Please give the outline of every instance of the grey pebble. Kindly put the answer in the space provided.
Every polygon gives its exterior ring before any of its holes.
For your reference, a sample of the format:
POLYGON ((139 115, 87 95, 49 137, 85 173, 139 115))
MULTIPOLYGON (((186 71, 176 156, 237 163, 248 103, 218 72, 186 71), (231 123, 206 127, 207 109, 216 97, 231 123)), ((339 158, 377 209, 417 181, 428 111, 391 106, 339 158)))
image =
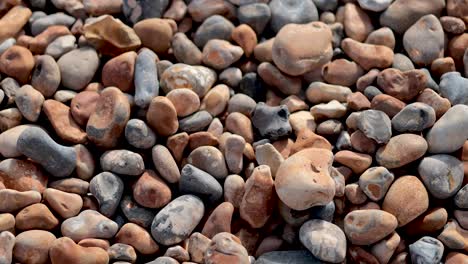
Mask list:
POLYGON ((342 131, 339 135, 335 144, 337 149, 340 150, 344 150, 351 149, 351 142, 349 133, 346 131, 342 131))
POLYGON ((225 159, 222 153, 218 148, 211 146, 200 146, 191 152, 187 158, 187 163, 191 164, 200 169, 208 173, 217 179, 222 180, 228 176, 228 170, 226 164, 225 159))
POLYGON ((228 20, 224 17, 219 15, 214 15, 209 17, 205 20, 203 22, 198 28, 193 38, 194 42, 199 48, 203 48, 208 41, 212 39, 217 39, 230 40, 232 31, 234 29, 234 25, 228 20))
POLYGON ((377 201, 381 200, 385 196, 395 177, 387 168, 383 167, 371 167, 362 173, 360 177, 358 183, 361 190, 373 201, 377 201))
POLYGON ((58 25, 62 25, 68 27, 70 27, 76 20, 76 18, 72 16, 66 14, 62 12, 58 12, 58 13, 51 14, 46 16, 35 19, 33 23, 31 25, 31 33, 35 36, 39 34, 49 27, 51 26, 58 25))
POLYGON ((269 106, 262 102, 257 104, 252 116, 252 122, 253 126, 257 129, 261 137, 267 138, 273 140, 289 135, 292 131, 291 125, 289 123, 289 111, 286 105, 276 106, 269 106))
POLYGON ((179 190, 184 194, 193 194, 211 203, 214 203, 220 200, 223 195, 223 191, 222 187, 218 181, 211 175, 199 169, 192 165, 188 164, 182 168, 181 173, 181 177, 179 183, 179 190))
POLYGON ((119 174, 135 176, 138 176, 142 174, 145 168, 145 165, 142 157, 140 154, 123 149, 119 150, 113 150, 107 151, 103 153, 100 159, 101 167, 104 171, 110 171, 119 174))
POLYGON ((243 5, 238 8, 237 13, 238 18, 240 23, 246 24, 250 26, 257 34, 261 34, 264 30, 271 18, 271 12, 270 8, 267 4, 263 3, 253 3, 251 4, 243 5))
POLYGON ((14 79, 10 77, 5 77, 0 83, 0 87, 4 92, 8 99, 7 103, 8 105, 14 103, 16 94, 20 87, 19 83, 14 79))
POLYGON ((466 118, 468 115, 468 105, 456 105, 452 107, 440 118, 436 122, 426 135, 426 140, 429 146, 428 151, 431 153, 450 153, 460 149, 468 138, 468 119, 466 118))
POLYGON ((16 105, 25 119, 32 122, 36 122, 41 114, 43 104, 45 99, 44 96, 30 85, 25 85, 16 91, 15 97, 15 101, 16 105))
POLYGON ((310 217, 310 219, 318 219, 323 220, 328 222, 332 222, 334 217, 335 209, 335 205, 334 201, 332 201, 327 204, 323 206, 315 206, 309 209, 310 217))
POLYGON ((109 255, 110 260, 115 264, 116 262, 114 261, 129 261, 127 262, 133 263, 136 261, 137 257, 135 250, 131 245, 129 245, 121 243, 115 243, 106 250, 109 255))
POLYGON ((444 250, 444 245, 438 240, 432 237, 424 236, 412 244, 409 245, 409 251, 411 258, 412 263, 417 264, 426 264, 433 263, 435 264, 440 262, 442 258, 444 250))
POLYGON ((204 111, 199 111, 191 115, 180 120, 179 121, 179 130, 185 132, 191 133, 200 131, 206 128, 211 122, 213 118, 209 112, 202 110, 204 111))
POLYGON ((83 210, 79 215, 67 219, 62 223, 61 228, 62 235, 70 238, 76 242, 86 238, 101 238, 108 239, 114 237, 118 230, 118 226, 117 223, 109 219, 103 215, 96 211, 92 210, 83 210))
POLYGON ((316 7, 322 11, 332 11, 336 9, 338 5, 338 0, 313 0, 314 3, 316 7))
POLYGON ((452 105, 461 104, 468 105, 468 78, 462 77, 460 72, 449 72, 441 75, 441 80, 439 85, 440 91, 442 96, 446 98, 450 101, 452 105))
POLYGON ((128 143, 134 147, 141 149, 148 149, 154 146, 156 142, 156 135, 150 127, 143 121, 139 119, 132 119, 127 122, 125 129, 125 137, 128 143))
POLYGON ((55 142, 43 129, 36 127, 29 127, 23 131, 19 137, 17 143, 17 150, 27 157, 38 163, 54 176, 57 177, 65 177, 70 175, 74 170, 76 166, 77 157, 75 149, 76 148, 63 146, 55 142), (43 154, 47 152, 47 156, 43 154))
POLYGON ((368 101, 372 101, 373 98, 378 95, 383 93, 376 87, 374 86, 367 86, 364 91, 364 95, 370 100, 368 101))
POLYGON ((59 86, 61 81, 60 71, 59 67, 54 58, 48 55, 41 55, 36 57, 36 63, 35 68, 32 74, 31 80, 31 84, 37 91, 41 92, 44 97, 51 97, 55 93, 59 86))
POLYGON ((288 251, 273 251, 263 254, 257 258, 254 264, 322 264, 323 262, 314 257, 309 251, 305 250, 292 250, 288 251))
POLYGON ((74 90, 80 90, 84 88, 91 81, 95 74, 98 68, 100 61, 96 50, 90 47, 84 47, 77 49, 73 50, 65 54, 58 60, 58 64, 60 69, 62 85, 66 88, 74 90))
POLYGON ((74 49, 76 46, 76 37, 72 35, 64 35, 66 36, 61 36, 52 41, 46 48, 45 53, 46 54, 51 56, 55 59, 58 59, 63 55, 74 49))
POLYGON ((135 64, 135 78, 134 76, 135 93, 134 100, 136 105, 141 108, 147 108, 154 97, 158 96, 159 92, 159 84, 157 72, 156 63, 157 55, 151 50, 147 48, 142 48, 138 54, 135 64))
POLYGON ((265 101, 267 90, 263 81, 255 72, 249 72, 243 76, 241 81, 239 85, 239 92, 247 95, 256 101, 265 101))
POLYGON ((238 93, 233 96, 229 99, 227 111, 230 113, 237 112, 239 112, 247 116, 250 116, 256 106, 256 101, 247 95, 242 93, 238 93))
POLYGON ((202 53, 198 47, 183 33, 179 32, 174 35, 172 39, 171 46, 173 50, 174 55, 179 63, 184 63, 190 65, 200 65, 202 61, 202 53))
POLYGON ((125 217, 129 220, 128 221, 136 224, 145 228, 149 228, 155 216, 155 212, 152 210, 146 208, 139 205, 133 200, 131 196, 124 196, 121 200, 120 204, 120 208, 125 217))
POLYGON ((366 135, 366 137, 373 139, 378 143, 382 144, 387 143, 390 139, 392 135, 391 122, 390 118, 383 112, 378 110, 365 110, 360 113, 357 121, 357 125, 358 129, 366 135))
POLYGON ((459 190, 454 199, 456 206, 460 207, 458 208, 468 209, 468 185, 467 183, 464 187, 459 190))
POLYGON ((10 38, 6 39, 2 42, 0 44, 0 55, 5 51, 12 46, 16 44, 16 39, 14 38, 10 38))
POLYGON ((161 60, 156 63, 157 72, 157 76, 162 76, 163 73, 169 68, 174 65, 171 61, 165 60, 161 60))
POLYGON ((392 67, 398 69, 403 72, 415 69, 414 65, 410 58, 409 59, 406 55, 399 53, 395 53, 394 56, 392 67))
POLYGON ((394 129, 399 132, 419 132, 425 129, 431 127, 435 123, 436 119, 436 115, 434 109, 430 106, 424 103, 416 102, 406 106, 392 118, 391 122, 394 129))
POLYGON ((161 18, 169 5, 170 0, 122 0, 123 4, 122 9, 124 14, 130 22, 135 23, 141 20, 151 18, 161 18))
POLYGON ((193 195, 183 195, 173 200, 157 213, 151 225, 151 233, 156 242, 163 245, 168 246, 176 244, 188 238, 192 232, 199 223, 204 215, 205 209, 203 202, 197 197, 193 195))
POLYGON ((122 180, 116 175, 112 173, 108 172, 102 172, 91 179, 89 187, 90 191, 99 203, 99 212, 108 217, 111 217, 115 212, 119 205, 122 195, 124 188, 124 184, 122 180))
POLYGON ((0 231, 0 253, 1 251, 0 258, 0 263, 5 264, 7 264, 12 263, 13 255, 13 249, 15 245, 15 237, 11 232, 7 231, 0 231))
POLYGON ((46 5, 46 0, 29 0, 29 4, 30 3, 32 7, 40 9, 44 9, 46 5))
POLYGON ((221 72, 219 76, 219 81, 229 86, 230 87, 234 88, 238 87, 239 84, 242 78, 242 71, 238 68, 233 67, 229 67, 221 72))
POLYGON ((310 22, 319 20, 318 11, 313 1, 293 0, 272 0, 269 5, 271 12, 271 18, 270 25, 273 31, 277 32, 285 25, 290 23, 299 24, 304 24, 310 22))
MULTIPOLYGON (((464 55, 463 60, 465 72, 465 77, 468 78, 468 49, 466 49, 464 55)), ((0 52, 1 54, 1 50, 0 52)))
POLYGON ((433 79, 431 74, 429 70, 425 68, 421 68, 421 69, 426 76, 427 78, 426 88, 427 87, 437 92, 439 92, 439 86, 435 80, 433 79))

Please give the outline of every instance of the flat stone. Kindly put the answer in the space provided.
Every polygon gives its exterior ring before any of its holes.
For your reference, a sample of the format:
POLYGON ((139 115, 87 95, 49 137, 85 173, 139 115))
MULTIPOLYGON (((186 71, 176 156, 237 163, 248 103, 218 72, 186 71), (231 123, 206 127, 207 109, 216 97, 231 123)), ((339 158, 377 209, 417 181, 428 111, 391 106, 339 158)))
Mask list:
POLYGON ((426 236, 421 238, 412 244, 409 245, 409 250, 412 262, 433 263, 437 263, 441 261, 444 251, 444 245, 440 241, 436 239, 431 237, 426 236))
POLYGON ((369 209, 365 210, 356 210, 347 214, 344 220, 344 230, 349 240, 356 245, 370 245, 382 239, 393 232, 398 225, 397 220, 392 214, 381 210, 369 209))
POLYGON ((187 194, 192 194, 196 195, 202 199, 209 201, 210 203, 214 203, 220 199, 223 195, 221 186, 214 177, 190 164, 187 164, 182 168, 181 173, 181 177, 179 181, 179 189, 182 193, 187 194))
POLYGON ((137 176, 142 174, 145 168, 144 162, 142 156, 137 153, 121 149, 123 150, 114 150, 108 151, 103 154, 100 159, 101 166, 104 171, 108 171, 120 174, 133 176, 137 176))
POLYGON ((99 64, 99 58, 96 50, 90 47, 82 47, 84 48, 75 49, 61 56, 57 63, 60 69, 61 83, 64 87, 77 91, 78 90, 82 90, 87 85, 88 85, 94 76, 98 68, 99 64))
POLYGON ((99 203, 99 210, 104 216, 111 217, 115 212, 118 207, 123 192, 124 186, 123 181, 117 176, 109 172, 102 172, 91 179, 90 184, 90 191, 99 203))
POLYGON ((67 237, 61 237, 53 242, 50 248, 49 254, 52 264, 60 263, 64 261, 68 263, 72 263, 79 262, 85 264, 89 264, 93 263, 98 264, 104 264, 109 262, 109 256, 105 250, 101 248, 97 247, 87 247, 76 244, 73 240, 67 237))
POLYGON ((76 216, 71 218, 69 218, 62 222, 61 229, 62 234, 67 237, 71 238, 73 241, 78 242, 83 239, 88 238, 101 238, 106 239, 114 237, 118 230, 118 226, 117 223, 109 219, 103 215, 96 211, 92 210, 85 210, 76 216))
POLYGON ((468 120, 463 119, 462 117, 468 114, 468 106, 464 105, 455 105, 448 110, 433 126, 426 135, 426 139, 429 147, 428 151, 431 153, 449 153, 461 148, 468 137, 468 120))
POLYGON ((377 151, 376 156, 376 160, 380 165, 390 169, 398 168, 408 164, 422 157, 426 152, 428 148, 428 144, 423 137, 417 135, 411 134, 401 134, 391 138, 387 144, 381 147, 377 151), (404 152, 400 151, 403 147, 406 151, 404 152))

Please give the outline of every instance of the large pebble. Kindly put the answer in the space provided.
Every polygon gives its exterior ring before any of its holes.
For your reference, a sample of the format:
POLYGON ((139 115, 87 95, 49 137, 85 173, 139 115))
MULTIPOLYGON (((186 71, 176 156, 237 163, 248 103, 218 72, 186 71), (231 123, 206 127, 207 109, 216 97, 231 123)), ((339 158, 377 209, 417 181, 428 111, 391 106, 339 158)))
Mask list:
POLYGON ((25 83, 29 80, 31 72, 32 72, 35 64, 31 51, 21 46, 14 45, 9 48, 4 52, 0 55, 0 72, 1 72, 17 80, 21 83, 25 83))
POLYGON ((248 4, 242 5, 237 9, 237 17, 241 23, 249 25, 257 34, 261 34, 264 30, 270 20, 271 16, 271 10, 269 6, 265 3, 254 3, 256 2, 248 4))
POLYGON ((60 215, 62 218, 66 219, 77 215, 80 211, 83 205, 83 201, 80 195, 73 193, 66 192, 51 188, 47 188, 43 194, 44 201, 46 201, 50 208, 60 215))
POLYGON ((302 225, 299 232, 300 241, 315 257, 321 260, 333 263, 340 263, 345 259, 346 253, 346 237, 343 231, 337 226, 331 223, 321 220, 315 219, 307 222, 302 225))
MULTIPOLYGON (((272 50, 273 60, 278 68, 289 75, 296 76, 318 69, 331 60, 332 56, 332 33, 327 25, 321 22, 314 22, 307 24, 289 24, 285 26, 279 31, 274 40, 272 50), (316 45, 311 48, 306 48, 308 44, 315 41, 316 45)), ((281 3, 281 0, 276 1, 281 3)), ((298 1, 290 1, 293 2, 300 2, 298 1)))
POLYGON ((101 238, 106 239, 114 237, 118 230, 118 226, 117 223, 109 219, 103 215, 96 211, 92 210, 85 210, 75 217, 69 218, 62 222, 61 229, 62 235, 71 238, 73 241, 78 242, 86 238, 101 238))
POLYGON ((438 240, 432 237, 424 236, 412 244, 409 245, 409 251, 412 263, 440 263, 443 255, 444 249, 444 245, 438 240))
POLYGON ((189 237, 195 228, 199 223, 204 214, 205 208, 202 201, 198 197, 191 195, 183 195, 173 200, 161 210, 158 213, 155 217, 151 226, 151 233, 155 240, 159 243, 166 246, 173 245, 178 243, 189 237))
POLYGON ((435 123, 436 119, 436 115, 434 109, 430 106, 423 103, 418 102, 407 105, 403 108, 398 114, 393 117, 391 122, 394 129, 399 132, 419 132, 425 129, 431 127, 435 123))
POLYGON ((262 137, 267 138, 273 140, 286 136, 290 134, 292 130, 291 126, 288 121, 289 117, 289 111, 285 105, 274 107, 269 106, 263 103, 259 103, 253 112, 252 117, 252 122, 253 126, 257 129, 262 137))
POLYGON ((9 10, 0 20, 0 26, 2 29, 0 32, 0 41, 4 41, 6 39, 13 37, 21 31, 21 30, 27 23, 33 12, 27 7, 21 5, 17 5, 9 10))
POLYGON ((423 183, 415 176, 404 176, 397 179, 391 186, 386 195, 382 205, 382 209, 392 214, 397 218, 399 227, 403 226, 410 222, 423 213, 428 209, 429 201, 429 197, 423 183))
POLYGON ((97 247, 87 247, 76 244, 73 240, 67 237, 61 237, 53 242, 50 248, 49 254, 50 258, 52 264, 67 263, 95 264, 104 264, 109 262, 109 257, 107 253, 104 249, 97 247))
POLYGON ((91 115, 95 110, 97 101, 100 97, 99 93, 92 91, 82 91, 74 96, 70 104, 70 108, 71 114, 76 122, 82 126, 86 125, 88 120, 91 115))
MULTIPOLYGON (((441 76, 441 80, 439 86, 441 95, 449 100, 453 105, 460 104, 468 105, 468 89, 466 89, 468 83, 468 79, 461 76, 460 72, 454 72, 450 72, 446 73, 441 76)), ((465 77, 468 77, 466 74, 465 77)))
POLYGON ((343 50, 350 58, 361 66, 365 70, 369 70, 373 68, 386 68, 392 65, 394 56, 393 50, 387 47, 388 46, 361 43, 357 41, 350 38, 347 38, 342 41, 341 46, 343 50))
POLYGON ((117 176, 109 172, 102 172, 91 179, 90 184, 90 191, 99 203, 99 210, 104 216, 110 217, 114 214, 119 204, 124 188, 124 184, 122 180, 117 176))
POLYGON ((47 230, 51 230, 59 225, 59 220, 55 217, 47 206, 41 203, 36 203, 38 204, 33 204, 25 208, 18 212, 15 218, 16 228, 19 230, 29 230, 34 229, 47 230))
POLYGON ((383 143, 387 143, 390 139, 392 135, 391 126, 391 122, 388 116, 384 112, 377 110, 367 110, 362 112, 359 116, 357 121, 357 125, 360 131, 363 132, 366 137, 374 140, 378 143, 382 144, 383 143))
POLYGON ((462 118, 468 115, 468 105, 455 105, 448 110, 434 125, 429 131, 426 136, 426 139, 429 146, 428 152, 433 153, 450 153, 462 147, 464 143, 468 138, 468 119, 462 118))
POLYGON ((139 204, 132 200, 132 197, 128 195, 123 197, 120 204, 120 208, 123 214, 126 218, 130 222, 134 223, 145 228, 149 228, 150 227, 155 215, 155 212, 147 208, 140 206, 139 204))
POLYGON ((88 47, 85 47, 73 50, 63 55, 57 62, 60 69, 61 81, 62 85, 68 89, 77 90, 82 90, 86 85, 90 83, 96 72, 99 65, 99 58, 97 53, 95 49, 88 47))
POLYGON ((133 89, 133 79, 135 71, 135 63, 137 55, 136 52, 131 51, 122 54, 111 59, 103 66, 101 76, 102 74, 102 83, 104 87, 114 86, 119 88, 122 92, 131 92, 133 89))
POLYGON ((39 34, 45 30, 49 27, 55 25, 63 25, 69 27, 74 23, 76 19, 73 17, 66 14, 62 12, 58 12, 53 14, 35 19, 31 24, 31 33, 35 36, 39 34))
POLYGON ((371 209, 367 209, 365 210, 356 210, 347 214, 344 220, 344 230, 349 240, 356 245, 370 245, 382 239, 393 232, 398 225, 397 220, 392 214, 381 210, 371 209))
POLYGON ((272 178, 270 168, 265 165, 260 165, 254 169, 251 175, 247 180, 245 186, 245 190, 240 207, 240 216, 254 228, 259 228, 265 225, 272 214, 275 200, 274 189, 274 182, 272 178))
POLYGON ((313 1, 289 0, 272 0, 269 5, 271 12, 271 18, 270 25, 273 30, 277 32, 283 27, 288 24, 294 23, 295 24, 303 24, 314 21, 318 20, 318 12, 316 7, 313 1))
POLYGON ((13 250, 13 256, 15 260, 24 263, 29 263, 44 264, 48 262, 49 258, 49 250, 52 246, 56 238, 53 234, 47 231, 37 230, 32 230, 23 232, 16 236, 15 242, 15 246, 13 250))
POLYGON ((362 10, 359 6, 352 3, 348 3, 344 6, 343 17, 343 23, 345 32, 348 37, 358 41, 362 42, 366 39, 370 32, 372 32, 374 28, 373 27, 370 18, 367 13, 362 10))
POLYGON ((109 87, 102 91, 99 98, 96 103, 96 108, 89 118, 86 128, 87 135, 90 140, 99 147, 108 148, 115 147, 117 144, 124 131, 126 124, 130 117, 130 105, 126 96, 116 87, 109 87))
POLYGON ((46 46, 45 55, 49 55, 55 59, 58 59, 63 55, 74 49, 76 46, 75 41, 76 43, 76 37, 72 35, 65 35, 63 36, 57 37, 56 39, 49 43, 47 47, 46 46))
POLYGON ((312 82, 308 87, 306 91, 306 96, 307 100, 315 104, 320 103, 327 103, 333 100, 336 100, 340 102, 346 102, 348 96, 353 93, 350 88, 344 86, 328 84, 321 82, 312 82))
POLYGON ((250 264, 248 253, 246 249, 242 244, 240 239, 232 234, 225 232, 223 232, 218 234, 213 237, 209 247, 204 254, 205 263, 208 264, 236 263, 241 264, 250 264))
POLYGON ((150 103, 152 98, 159 94, 159 85, 157 73, 156 68, 156 63, 157 55, 152 51, 143 47, 140 51, 136 59, 135 64, 135 74, 134 78, 135 94, 134 100, 136 105, 142 108, 146 108, 150 103))
POLYGON ((441 13, 445 6, 445 1, 441 0, 427 1, 426 0, 421 2, 418 0, 396 0, 380 15, 380 24, 384 26, 388 26, 398 34, 402 34, 412 25, 419 19, 425 15, 429 14, 433 14, 437 16, 441 13))
POLYGON ((143 206, 150 208, 160 208, 164 206, 169 203, 172 195, 171 191, 164 181, 153 171, 147 169, 142 175, 133 186, 133 196, 136 202, 143 206))
POLYGON ((221 70, 226 68, 240 59, 244 53, 241 47, 232 45, 226 40, 213 39, 208 41, 205 45, 203 49, 203 63, 217 70, 221 70))
POLYGON ((139 252, 146 255, 152 254, 156 253, 159 249, 159 247, 148 232, 143 228, 135 224, 131 223, 127 223, 120 228, 119 232, 115 235, 116 242, 126 244, 131 246, 135 248, 139 252))
POLYGON ((229 202, 223 202, 217 206, 209 216, 202 230, 202 234, 206 235, 208 238, 212 238, 217 234, 222 232, 226 232, 231 233, 231 224, 232 218, 234 211, 234 206, 229 202))
POLYGON ((400 134, 400 135, 393 137, 389 140, 387 144, 379 148, 376 154, 376 160, 380 165, 390 169, 398 168, 408 164, 418 159, 424 155, 428 149, 428 145, 424 138, 420 136, 413 134, 400 134), (405 152, 400 150, 405 149, 405 152))
POLYGON ((444 32, 438 18, 433 15, 427 15, 421 18, 406 31, 403 37, 403 44, 406 51, 414 63, 418 65, 430 65, 435 59, 444 57, 444 32))
POLYGON ((335 193, 335 184, 330 175, 330 170, 333 157, 331 151, 323 149, 313 148, 309 148, 298 152, 291 156, 282 163, 278 169, 275 180, 275 185, 276 191, 281 201, 291 208, 297 210, 304 210, 316 205, 326 205, 332 200, 335 193))
POLYGON ((17 148, 20 152, 34 161, 42 165, 48 172, 57 177, 62 177, 69 176, 74 170, 76 166, 77 156, 75 149, 72 147, 63 146, 55 142, 43 129, 36 127, 29 127, 22 132, 17 141, 17 148), (47 156, 43 154, 47 152, 47 156))
POLYGON ((445 225, 443 230, 437 238, 446 246, 451 249, 460 250, 464 250, 466 251, 468 243, 468 230, 463 229, 456 220, 452 219, 445 225))
POLYGON ((175 56, 178 62, 190 65, 197 65, 201 64, 202 60, 202 53, 198 47, 183 33, 179 32, 174 35, 172 39, 171 45, 175 56))
POLYGON ((133 176, 137 176, 142 174, 145 168, 144 162, 142 156, 137 153, 121 149, 123 150, 114 150, 108 151, 103 154, 100 159, 101 166, 104 171, 109 171, 120 174, 133 176))
POLYGON ((179 190, 183 193, 196 195, 202 199, 206 200, 212 203, 214 203, 219 200, 220 200, 223 195, 222 187, 213 176, 203 171, 192 165, 188 164, 182 168, 181 172, 181 176, 179 182, 179 190))
POLYGON ((74 120, 71 114, 70 108, 66 105, 62 103, 55 100, 46 100, 43 105, 43 111, 46 115, 55 131, 59 137, 65 141, 77 144, 80 143, 85 143, 87 140, 87 136, 85 132, 74 120))
POLYGON ((199 97, 203 97, 208 91, 216 81, 216 73, 212 70, 206 67, 200 66, 192 66, 185 64, 175 64, 164 71, 160 78, 160 84, 162 89, 166 94, 175 89, 182 88, 187 88, 193 90, 199 97))
POLYGON ((170 183, 175 183, 179 181, 180 177, 180 173, 176 162, 170 152, 169 149, 162 145, 156 145, 152 150, 152 159, 157 171, 158 171, 162 178, 163 178, 170 183))
POLYGON ((169 49, 171 42, 173 31, 170 24, 168 20, 156 18, 152 18, 150 19, 146 19, 139 22, 134 25, 134 29, 141 41, 142 45, 149 48, 156 53, 165 53, 169 49))
POLYGON ((423 159, 419 165, 418 171, 422 180, 430 193, 435 197, 439 199, 445 199, 455 195, 462 185, 463 179, 463 165, 461 161, 452 156, 443 154, 428 156, 423 159))

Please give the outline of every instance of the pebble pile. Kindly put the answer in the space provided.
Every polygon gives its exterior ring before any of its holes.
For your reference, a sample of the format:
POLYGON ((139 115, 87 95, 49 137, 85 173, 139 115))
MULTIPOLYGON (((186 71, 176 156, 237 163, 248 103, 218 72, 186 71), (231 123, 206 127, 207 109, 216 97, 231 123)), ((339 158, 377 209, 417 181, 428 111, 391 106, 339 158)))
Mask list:
POLYGON ((121 264, 136 263, 159 264, 309 264, 342 263, 389 264, 468 264, 468 1, 460 0, 0 0, 0 264, 121 264))

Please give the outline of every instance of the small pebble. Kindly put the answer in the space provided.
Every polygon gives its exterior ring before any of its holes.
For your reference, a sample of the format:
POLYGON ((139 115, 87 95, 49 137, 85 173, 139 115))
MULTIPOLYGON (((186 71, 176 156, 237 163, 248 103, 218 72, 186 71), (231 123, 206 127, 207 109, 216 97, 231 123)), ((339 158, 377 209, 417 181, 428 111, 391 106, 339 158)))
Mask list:
POLYGON ((179 182, 179 189, 182 193, 187 194, 192 194, 196 195, 202 199, 209 201, 211 204, 217 201, 223 196, 222 190, 222 186, 218 183, 214 177, 190 164, 186 164, 181 171, 181 176, 179 182))
POLYGON ((436 120, 436 115, 434 109, 428 105, 423 103, 416 102, 408 105, 403 108, 400 112, 393 117, 391 121, 393 129, 399 132, 419 132, 425 129, 433 126, 436 120))

